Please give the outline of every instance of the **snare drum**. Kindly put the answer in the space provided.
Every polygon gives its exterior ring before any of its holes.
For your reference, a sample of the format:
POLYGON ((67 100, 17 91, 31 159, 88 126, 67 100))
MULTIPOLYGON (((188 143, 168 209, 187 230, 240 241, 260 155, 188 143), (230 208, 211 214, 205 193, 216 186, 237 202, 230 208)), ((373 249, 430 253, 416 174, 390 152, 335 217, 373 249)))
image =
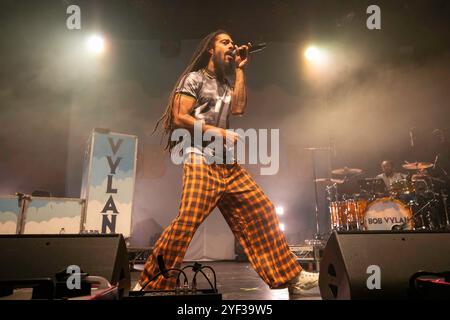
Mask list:
POLYGON ((370 203, 364 213, 363 226, 365 230, 394 230, 397 228, 401 230, 413 230, 414 226, 413 221, 413 215, 410 208, 400 201, 389 197, 378 199, 370 203))

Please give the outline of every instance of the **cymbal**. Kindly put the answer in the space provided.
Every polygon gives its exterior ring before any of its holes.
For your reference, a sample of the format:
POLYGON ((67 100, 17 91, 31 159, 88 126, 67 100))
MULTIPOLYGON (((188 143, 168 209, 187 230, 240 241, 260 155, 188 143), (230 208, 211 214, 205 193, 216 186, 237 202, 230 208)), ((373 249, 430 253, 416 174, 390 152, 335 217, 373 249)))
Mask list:
POLYGON ((433 167, 433 163, 421 162, 416 162, 412 163, 407 163, 402 165, 403 168, 407 170, 422 170, 427 169, 433 167))
POLYGON ((362 174, 363 170, 361 169, 356 168, 352 168, 344 167, 345 168, 340 168, 333 170, 332 169, 332 174, 339 175, 343 175, 347 176, 352 175, 357 175, 362 174))
POLYGON ((303 149, 306 149, 304 150, 315 151, 321 150, 324 151, 328 151, 332 149, 329 147, 307 147, 303 149))
POLYGON ((337 183, 335 184, 340 184, 344 183, 344 180, 338 179, 323 178, 319 178, 315 180, 315 182, 320 183, 327 183, 332 184, 337 183))

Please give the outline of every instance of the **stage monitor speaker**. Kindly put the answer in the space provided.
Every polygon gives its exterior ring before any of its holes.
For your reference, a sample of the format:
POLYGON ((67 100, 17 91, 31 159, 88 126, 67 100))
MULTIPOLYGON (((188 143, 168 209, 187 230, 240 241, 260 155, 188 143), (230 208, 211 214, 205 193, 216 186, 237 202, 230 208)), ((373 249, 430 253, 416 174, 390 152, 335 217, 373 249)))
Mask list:
POLYGON ((56 280, 55 275, 59 272, 66 270, 68 266, 73 265, 79 266, 82 271, 90 275, 104 277, 112 284, 119 285, 119 296, 127 295, 130 288, 130 275, 127 250, 124 239, 121 235, 67 235, 0 235, 0 281, 25 281, 31 279, 51 278, 56 280))
POLYGON ((319 286, 322 299, 332 300, 369 299, 411 299, 410 279, 417 272, 424 271, 442 273, 450 270, 450 232, 425 232, 403 231, 394 232, 390 231, 382 232, 373 232, 333 233, 327 243, 320 266, 319 286))

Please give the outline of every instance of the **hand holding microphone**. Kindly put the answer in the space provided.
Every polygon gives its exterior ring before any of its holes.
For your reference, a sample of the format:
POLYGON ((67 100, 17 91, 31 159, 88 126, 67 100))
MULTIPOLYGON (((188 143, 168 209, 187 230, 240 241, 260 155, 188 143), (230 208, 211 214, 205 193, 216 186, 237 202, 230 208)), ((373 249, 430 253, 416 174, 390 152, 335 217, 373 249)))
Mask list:
MULTIPOLYGON (((254 53, 259 52, 265 49, 267 45, 265 44, 267 43, 260 43, 254 46, 250 43, 247 44, 248 49, 248 53, 254 53)), ((237 47, 236 45, 236 47, 232 52, 231 54, 234 56, 246 46, 237 47)))
POLYGON ((250 53, 255 53, 261 51, 266 47, 266 43, 260 43, 254 46, 249 42, 247 45, 243 45, 239 47, 235 45, 235 49, 231 52, 231 54, 235 59, 235 61, 237 68, 243 68, 248 62, 250 53))
POLYGON ((240 69, 244 68, 247 64, 249 60, 249 51, 251 47, 251 43, 250 42, 246 45, 245 45, 238 47, 236 44, 234 49, 231 54, 234 58, 236 67, 240 69))

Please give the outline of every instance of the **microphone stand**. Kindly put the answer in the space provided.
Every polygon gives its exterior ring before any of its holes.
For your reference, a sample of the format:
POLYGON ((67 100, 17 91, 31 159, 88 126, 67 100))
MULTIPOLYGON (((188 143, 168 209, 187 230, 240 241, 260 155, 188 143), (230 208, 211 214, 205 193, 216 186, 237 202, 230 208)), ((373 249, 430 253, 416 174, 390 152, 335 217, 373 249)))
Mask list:
POLYGON ((317 182, 316 166, 315 159, 315 151, 321 150, 323 151, 324 150, 329 151, 329 148, 318 148, 312 147, 310 148, 306 148, 306 150, 311 151, 312 168, 313 176, 314 187, 315 201, 315 212, 316 228, 316 232, 314 238, 314 239, 322 242, 323 238, 320 232, 319 213, 318 193, 317 182))
POLYGON ((315 150, 312 150, 311 155, 312 155, 313 169, 313 179, 314 183, 315 199, 315 208, 316 228, 316 232, 315 237, 314 235, 315 240, 322 240, 322 237, 320 233, 319 214, 318 196, 317 181, 316 182, 317 177, 316 173, 315 154, 315 150))
MULTIPOLYGON (((448 195, 444 195, 444 194, 441 189, 440 194, 443 202, 445 217, 445 227, 446 229, 450 229, 450 222, 447 204, 448 195)), ((438 168, 444 175, 445 176, 447 181, 447 185, 449 184, 450 180, 450 178, 447 172, 439 165, 438 160, 438 159, 439 154, 436 158, 434 166, 434 168, 438 168)))

